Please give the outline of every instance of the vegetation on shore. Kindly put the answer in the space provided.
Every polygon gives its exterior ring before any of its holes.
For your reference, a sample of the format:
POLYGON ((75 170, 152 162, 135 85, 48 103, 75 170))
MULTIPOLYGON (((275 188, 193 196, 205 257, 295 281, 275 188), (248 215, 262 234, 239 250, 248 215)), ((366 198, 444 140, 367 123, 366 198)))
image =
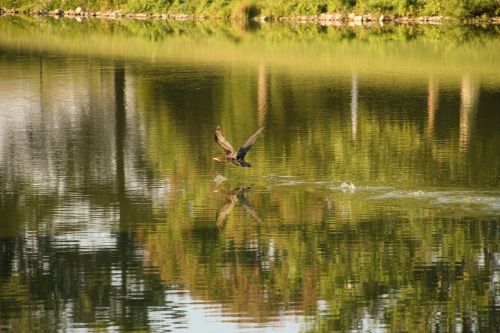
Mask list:
POLYGON ((274 0, 270 1, 262 0, 154 0, 60 0, 0 0, 0 7, 24 10, 52 10, 56 9, 68 10, 80 7, 94 11, 105 11, 120 10, 125 12, 144 13, 172 13, 201 14, 219 17, 236 17, 249 18, 260 15, 271 17, 280 17, 298 15, 316 15, 335 12, 365 14, 369 13, 418 16, 423 15, 429 16, 438 15, 457 18, 500 16, 500 1, 496 0, 345 0, 274 0))

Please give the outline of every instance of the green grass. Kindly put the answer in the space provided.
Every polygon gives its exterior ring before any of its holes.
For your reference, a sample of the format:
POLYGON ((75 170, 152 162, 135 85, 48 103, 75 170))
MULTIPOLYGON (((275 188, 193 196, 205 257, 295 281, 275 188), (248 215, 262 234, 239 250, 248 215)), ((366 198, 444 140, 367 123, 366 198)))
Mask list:
POLYGON ((500 0, 266 0, 129 0, 37 0, 33 1, 25 0, 0 0, 0 7, 23 9, 44 9, 51 10, 59 7, 64 10, 73 9, 79 6, 95 11, 114 10, 120 9, 127 12, 164 13, 181 13, 204 14, 221 17, 247 19, 261 14, 271 16, 314 15, 329 12, 339 12, 374 13, 409 15, 441 15, 458 18, 475 17, 488 17, 500 15, 500 0))

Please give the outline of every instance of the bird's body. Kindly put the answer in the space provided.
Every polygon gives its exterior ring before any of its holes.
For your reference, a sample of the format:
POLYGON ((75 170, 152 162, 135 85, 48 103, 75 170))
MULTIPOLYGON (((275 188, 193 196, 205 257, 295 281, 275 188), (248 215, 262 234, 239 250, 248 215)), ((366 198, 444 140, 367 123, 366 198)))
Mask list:
POLYGON ((257 137, 263 129, 263 127, 259 128, 253 135, 249 137, 243 146, 236 152, 229 142, 225 138, 219 126, 215 129, 215 140, 218 145, 224 150, 226 154, 225 156, 215 157, 213 159, 220 162, 227 163, 231 163, 234 165, 244 167, 249 167, 252 165, 243 159, 251 148, 257 137))

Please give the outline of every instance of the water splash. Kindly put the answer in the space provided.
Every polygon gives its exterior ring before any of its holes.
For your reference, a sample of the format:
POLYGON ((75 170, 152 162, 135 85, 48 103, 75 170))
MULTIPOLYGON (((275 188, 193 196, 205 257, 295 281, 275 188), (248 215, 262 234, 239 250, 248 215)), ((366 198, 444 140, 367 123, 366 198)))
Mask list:
POLYGON ((356 186, 351 182, 350 181, 346 182, 343 182, 338 188, 344 192, 348 192, 352 193, 356 190, 356 186))
POLYGON ((394 190, 384 193, 371 196, 370 199, 375 200, 411 200, 414 202, 427 207, 434 207, 454 209, 459 209, 463 211, 479 212, 493 214, 498 214, 500 211, 500 200, 497 192, 466 191, 462 190, 441 191, 437 190, 432 191, 418 190, 394 190))
POLYGON ((222 175, 218 174, 219 175, 216 175, 212 181, 216 184, 218 185, 222 183, 228 179, 228 178, 222 175))

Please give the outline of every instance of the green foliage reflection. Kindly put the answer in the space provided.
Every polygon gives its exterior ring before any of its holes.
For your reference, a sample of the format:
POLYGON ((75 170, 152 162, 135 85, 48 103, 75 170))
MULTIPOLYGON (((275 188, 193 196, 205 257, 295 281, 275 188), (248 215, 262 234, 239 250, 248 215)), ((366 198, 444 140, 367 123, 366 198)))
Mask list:
POLYGON ((79 326, 95 331, 111 327, 134 331, 154 331, 151 311, 160 308, 168 313, 161 328, 172 329, 172 321, 185 321, 184 305, 165 300, 170 291, 186 290, 195 301, 220 304, 223 312, 243 321, 269 325, 286 313, 306 314, 310 331, 341 331, 383 328, 392 331, 453 331, 460 323, 485 332, 498 327, 498 210, 498 112, 498 44, 495 31, 437 27, 339 28, 308 26, 264 27, 251 32, 232 26, 203 23, 64 21, 1 18, 1 64, 5 119, 19 121, 1 133, 0 194, 0 270, 0 321, 16 331, 67 329, 79 326), (235 146, 262 124, 267 128, 248 156, 256 164, 249 170, 218 165, 211 160, 218 148, 213 141, 213 129, 220 124, 235 146), (225 218, 218 221, 222 209, 227 209, 225 218), (356 190, 340 184, 354 182, 356 190))

